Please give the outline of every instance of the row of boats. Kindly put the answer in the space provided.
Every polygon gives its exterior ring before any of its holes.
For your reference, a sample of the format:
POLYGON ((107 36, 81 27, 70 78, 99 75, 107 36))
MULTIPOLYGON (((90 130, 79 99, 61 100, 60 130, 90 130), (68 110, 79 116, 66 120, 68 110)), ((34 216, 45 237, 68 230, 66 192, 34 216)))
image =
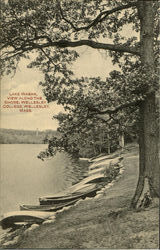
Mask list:
POLYGON ((112 162, 119 164, 122 158, 118 157, 114 158, 108 156, 92 159, 92 164, 89 168, 88 176, 86 177, 78 183, 70 187, 64 191, 55 194, 50 196, 40 197, 39 200, 39 205, 20 205, 20 211, 11 212, 4 215, 1 221, 1 227, 5 228, 9 227, 16 223, 24 223, 22 222, 31 223, 40 223, 45 220, 49 217, 55 212, 65 207, 70 206, 74 204, 81 199, 85 199, 87 197, 94 197, 101 188, 105 186, 108 178, 105 174, 105 169, 101 163, 108 163, 108 167, 112 162), (97 166, 98 163, 98 168, 97 166))

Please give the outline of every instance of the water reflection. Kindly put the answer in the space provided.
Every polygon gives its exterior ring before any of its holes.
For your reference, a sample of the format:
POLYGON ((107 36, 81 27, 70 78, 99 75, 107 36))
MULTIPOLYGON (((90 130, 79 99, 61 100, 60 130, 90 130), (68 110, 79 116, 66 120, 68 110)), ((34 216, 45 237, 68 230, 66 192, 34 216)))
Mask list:
POLYGON ((81 161, 75 158, 71 158, 73 157, 68 155, 67 156, 70 160, 69 164, 66 166, 64 170, 65 170, 65 180, 68 184, 69 181, 71 185, 72 183, 72 185, 83 179, 83 176, 87 173, 88 169, 88 162, 84 161, 81 161))
POLYGON ((39 197, 47 195, 51 195, 63 190, 68 187, 82 179, 84 174, 87 170, 87 166, 86 162, 75 159, 65 153, 57 153, 56 156, 51 159, 43 161, 39 160, 37 156, 39 152, 47 147, 47 145, 35 145, 13 144, 7 145, 3 144, 5 145, 1 145, 1 199, 0 210, 1 214, 7 212, 15 210, 19 210, 19 204, 39 204, 39 197))

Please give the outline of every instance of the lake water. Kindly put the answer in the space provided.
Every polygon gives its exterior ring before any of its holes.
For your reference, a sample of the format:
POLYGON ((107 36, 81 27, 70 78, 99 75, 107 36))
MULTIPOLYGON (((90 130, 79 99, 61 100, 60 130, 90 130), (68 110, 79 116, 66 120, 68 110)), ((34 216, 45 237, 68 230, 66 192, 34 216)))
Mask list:
POLYGON ((82 163, 78 163, 72 159, 64 153, 58 153, 54 158, 42 161, 37 158, 38 153, 48 147, 44 144, 41 145, 37 144, 4 144, 0 145, 1 149, 1 161, 1 171, 0 176, 1 180, 0 187, 1 188, 0 195, 1 200, 0 209, 0 214, 11 211, 19 210, 19 204, 38 204, 38 197, 46 195, 50 195, 63 190, 67 187, 78 181, 87 170, 86 164, 82 163))

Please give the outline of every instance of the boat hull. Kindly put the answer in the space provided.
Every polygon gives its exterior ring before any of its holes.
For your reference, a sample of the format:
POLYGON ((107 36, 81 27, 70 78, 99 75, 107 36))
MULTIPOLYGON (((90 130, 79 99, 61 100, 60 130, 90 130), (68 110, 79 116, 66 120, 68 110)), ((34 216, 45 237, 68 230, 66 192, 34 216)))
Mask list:
POLYGON ((97 174, 94 176, 87 176, 80 182, 68 188, 66 191, 57 193, 55 194, 42 197, 39 198, 39 200, 47 199, 51 199, 67 197, 67 196, 70 197, 73 193, 78 192, 85 192, 84 188, 95 187, 97 185, 106 181, 106 176, 105 178, 104 174, 97 174))
POLYGON ((75 193, 77 194, 73 193, 72 195, 68 196, 64 197, 66 196, 59 198, 47 198, 49 199, 45 198, 40 198, 39 203, 40 201, 40 205, 51 205, 66 202, 73 201, 77 199, 85 199, 87 197, 93 197, 95 196, 97 191, 101 189, 99 188, 95 188, 85 193, 75 193))
POLYGON ((70 206, 76 203, 79 199, 74 200, 69 202, 64 203, 60 203, 53 205, 36 205, 38 206, 32 205, 20 205, 20 210, 36 211, 45 211, 54 212, 59 210, 63 208, 64 207, 70 206))
POLYGON ((11 212, 4 214, 2 220, 1 219, 0 224, 4 230, 5 229, 11 227, 12 227, 17 223, 24 223, 31 224, 35 223, 39 224, 46 220, 49 217, 53 215, 53 213, 42 212, 24 211, 14 211, 12 212, 11 212))

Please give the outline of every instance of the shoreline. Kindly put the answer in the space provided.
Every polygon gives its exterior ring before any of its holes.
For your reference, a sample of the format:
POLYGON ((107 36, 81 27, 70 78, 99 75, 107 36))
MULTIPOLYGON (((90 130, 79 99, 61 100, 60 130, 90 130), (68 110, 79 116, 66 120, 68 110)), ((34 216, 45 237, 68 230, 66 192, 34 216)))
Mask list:
MULTIPOLYGON (((115 248, 115 244, 119 248, 132 248, 136 245, 141 249, 140 245, 144 245, 146 249, 147 244, 150 244, 152 249, 158 244, 157 230, 158 224, 156 224, 157 214, 158 207, 154 207, 149 210, 144 210, 141 214, 128 209, 130 200, 133 195, 135 188, 138 174, 137 167, 137 152, 131 151, 124 154, 123 166, 115 180, 113 180, 100 190, 94 198, 88 198, 78 201, 74 206, 64 208, 56 214, 56 218, 39 226, 33 225, 24 232, 24 230, 17 230, 4 240, 6 240, 2 247, 5 248, 9 247, 12 248, 54 248, 79 248, 97 248, 102 247, 115 248), (117 228, 116 241, 114 238, 116 232, 116 228, 121 226, 122 223, 126 228, 130 221, 134 224, 135 219, 144 220, 144 225, 146 222, 146 212, 154 221, 149 225, 154 224, 156 237, 154 241, 151 239, 153 235, 148 232, 148 238, 146 242, 144 241, 145 235, 136 236, 136 232, 130 232, 132 240, 131 239, 128 243, 125 238, 120 241, 120 236, 117 236, 121 232, 117 228), (137 243, 136 237, 141 237, 140 242, 137 243), (83 235, 83 240, 79 239, 80 235, 83 235), (115 220, 120 220, 118 223, 114 224, 115 220), (126 225, 123 223, 127 219, 126 225)), ((126 231, 121 234, 121 237, 128 232, 125 227, 126 231)), ((133 231, 131 225, 129 225, 129 231, 133 231)))
MULTIPOLYGON (((123 165, 121 163, 117 173, 117 169, 114 168, 114 164, 112 167, 113 173, 115 170, 115 175, 112 181, 105 184, 105 182, 104 181, 104 186, 98 191, 97 191, 95 196, 93 197, 87 197, 84 199, 80 199, 73 205, 65 207, 55 212, 51 212, 54 214, 52 216, 48 217, 48 219, 41 224, 38 224, 34 223, 30 225, 27 225, 21 226, 20 231, 22 231, 20 234, 22 233, 30 232, 43 224, 48 224, 53 223, 56 219, 56 215, 60 213, 63 213, 63 211, 66 211, 84 201, 86 201, 97 197, 97 198, 103 195, 104 190, 108 189, 109 188, 113 185, 117 178, 120 178, 120 175, 123 173, 124 169, 123 165)), ((15 230, 11 228, 6 228, 8 229, 2 229, 2 238, 1 236, 2 242, 2 246, 11 246, 17 243, 18 243, 19 238, 18 234, 19 234, 19 228, 17 233, 16 230, 15 230), (7 238, 11 236, 12 238, 12 234, 14 236, 12 240, 8 240, 7 238), (13 230, 13 234, 12 232, 13 230), (5 240, 6 238, 6 242, 5 240), (4 239, 4 243, 3 241, 4 239)), ((90 160, 90 158, 79 158, 80 161, 84 161, 87 162, 88 170, 88 174, 89 172, 89 167, 96 164, 95 163, 94 161, 93 164, 90 160)), ((106 164, 105 163, 103 167, 105 172, 105 166, 107 170, 108 165, 106 164)), ((101 163, 105 162, 106 158, 105 160, 98 160, 97 163, 101 162, 101 163)), ((100 157, 98 156, 96 157, 94 157, 94 159, 98 159, 100 157)))

